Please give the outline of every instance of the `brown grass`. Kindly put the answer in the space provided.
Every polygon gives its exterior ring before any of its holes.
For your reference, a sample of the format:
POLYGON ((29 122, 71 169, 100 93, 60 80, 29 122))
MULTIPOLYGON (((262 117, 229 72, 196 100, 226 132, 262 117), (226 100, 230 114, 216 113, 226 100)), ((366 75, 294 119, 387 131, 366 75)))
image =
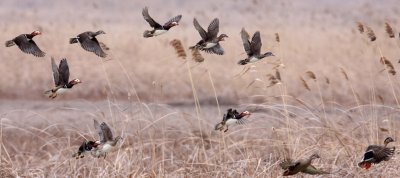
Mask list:
POLYGON ((388 22, 385 22, 385 28, 386 32, 390 38, 394 38, 395 36, 393 29, 388 22))
MULTIPOLYGON (((392 39, 383 38, 387 32, 381 27, 384 19, 398 19, 400 10, 396 3, 351 3, 346 1, 334 6, 322 1, 283 2, 261 1, 192 1, 183 3, 177 0, 165 4, 158 1, 132 1, 114 2, 102 0, 98 1, 59 1, 50 3, 40 0, 28 3, 23 3, 7 0, 0 2, 0 9, 3 16, 1 41, 6 41, 19 34, 39 29, 44 33, 34 39, 48 56, 42 60, 22 53, 16 48, 0 48, 2 63, 0 67, 0 97, 2 101, 0 109, 0 177, 12 176, 29 177, 280 177, 283 171, 278 166, 279 162, 288 157, 293 159, 304 158, 316 152, 322 156, 312 164, 323 170, 336 172, 331 177, 397 177, 399 173, 397 154, 392 160, 375 165, 368 171, 362 170, 356 165, 369 144, 380 144, 387 135, 398 140, 400 123, 397 119, 400 115, 397 94, 400 90, 396 77, 382 71, 382 66, 377 63, 377 58, 398 59, 398 46, 392 39), (221 56, 202 53, 200 64, 194 60, 178 60, 183 54, 177 56, 170 46, 172 39, 180 39, 180 54, 201 38, 192 25, 193 16, 205 25, 214 17, 220 18, 220 32, 228 34, 229 38, 221 43, 227 53, 221 56), (106 159, 95 159, 89 156, 79 160, 71 157, 84 139, 98 139, 91 122, 94 118, 108 123, 116 135, 122 135, 124 139, 117 150, 107 155, 106 159), (52 86, 50 56, 68 59, 72 78, 79 78, 84 82, 65 95, 51 101, 41 95, 43 91, 52 86), (261 30, 263 46, 261 51, 271 51, 277 56, 244 66, 236 65, 237 61, 246 57, 239 33, 241 26, 252 31, 261 30), (83 31, 103 29, 107 34, 98 36, 99 41, 107 43, 109 58, 102 60, 93 54, 85 51, 78 45, 68 45, 68 39, 83 31), (144 39, 142 35, 143 31, 150 28, 139 13, 144 6, 148 6, 151 15, 160 23, 179 13, 184 15, 179 25, 160 37, 144 39), (214 125, 221 121, 224 111, 232 107, 252 112, 245 125, 233 126, 225 134, 214 130, 214 125), (364 20, 369 27, 358 24, 368 34, 374 29, 373 36, 380 39, 378 43, 370 43, 371 35, 359 35, 353 21, 364 20), (285 62, 276 67, 274 61, 285 62), (309 78, 316 81, 308 85, 309 78), (304 70, 313 73, 304 75, 304 70)), ((382 59, 385 69, 395 71, 398 66, 382 59)), ((316 177, 303 174, 299 174, 305 177, 316 177)))

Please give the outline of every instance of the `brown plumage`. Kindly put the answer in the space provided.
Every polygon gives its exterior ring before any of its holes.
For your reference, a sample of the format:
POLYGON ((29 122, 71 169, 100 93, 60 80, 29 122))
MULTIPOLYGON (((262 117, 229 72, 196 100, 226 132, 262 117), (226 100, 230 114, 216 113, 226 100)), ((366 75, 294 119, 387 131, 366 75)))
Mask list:
POLYGON ((384 141, 384 145, 369 145, 366 150, 362 159, 358 164, 359 167, 364 168, 368 170, 372 165, 373 164, 377 164, 383 161, 387 161, 391 159, 395 152, 395 147, 387 147, 387 146, 390 142, 394 142, 394 139, 390 137, 387 137, 384 141))
POLYGON ((311 164, 313 159, 319 158, 321 157, 317 154, 314 154, 309 157, 309 158, 296 161, 291 161, 293 160, 286 158, 282 163, 281 161, 280 166, 284 171, 283 176, 287 176, 296 174, 300 172, 301 172, 314 175, 317 174, 330 174, 330 173, 325 171, 319 170, 313 166, 311 164))
POLYGON ((70 44, 77 43, 79 42, 82 48, 86 50, 87 51, 95 53, 98 56, 104 58, 108 55, 105 53, 100 45, 99 41, 97 40, 96 36, 101 34, 105 34, 105 32, 101 30, 100 31, 94 32, 89 31, 81 33, 76 37, 70 39, 70 44))
POLYGON ((18 36, 11 40, 7 41, 6 41, 5 45, 6 47, 10 47, 16 45, 18 46, 20 50, 28 54, 31 54, 37 57, 43 57, 45 56, 45 52, 42 51, 33 40, 33 36, 34 37, 37 35, 41 35, 41 32, 39 31, 35 31, 30 34, 22 34, 18 36))

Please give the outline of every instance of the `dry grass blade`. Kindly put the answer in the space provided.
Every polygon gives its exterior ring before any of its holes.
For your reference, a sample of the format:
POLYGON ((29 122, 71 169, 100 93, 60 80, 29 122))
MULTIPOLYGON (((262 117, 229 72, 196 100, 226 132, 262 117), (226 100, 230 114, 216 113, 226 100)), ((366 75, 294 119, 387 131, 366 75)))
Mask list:
POLYGON ((341 72, 344 76, 346 80, 349 80, 349 78, 346 72, 343 68, 340 68, 341 72))
POLYGON ((361 22, 357 22, 358 31, 362 34, 364 31, 364 26, 361 22))
POLYGON ((172 40, 170 43, 174 48, 178 56, 179 57, 183 59, 186 59, 187 56, 182 44, 180 40, 176 39, 172 40))
POLYGON ((306 74, 308 77, 314 80, 316 80, 317 79, 315 74, 311 71, 307 71, 306 74))
POLYGON ((371 41, 375 41, 376 39, 375 33, 374 32, 370 27, 366 26, 366 31, 367 35, 370 40, 371 41))
POLYGON ((380 58, 380 63, 384 65, 386 65, 387 69, 388 67, 388 72, 393 75, 397 74, 396 73, 396 72, 393 65, 387 58, 383 56, 383 57, 380 58))
POLYGON ((194 48, 196 49, 192 49, 192 59, 195 61, 200 63, 204 61, 204 59, 202 55, 201 54, 198 49, 194 48))
POLYGON ((275 38, 276 42, 280 43, 278 42, 280 42, 280 37, 278 33, 275 33, 275 38))
POLYGON ((385 29, 390 38, 394 38, 395 36, 393 29, 388 22, 385 22, 385 29))
POLYGON ((307 83, 304 79, 304 78, 300 76, 300 81, 301 79, 302 84, 305 88, 306 89, 310 91, 311 91, 311 90, 307 83))

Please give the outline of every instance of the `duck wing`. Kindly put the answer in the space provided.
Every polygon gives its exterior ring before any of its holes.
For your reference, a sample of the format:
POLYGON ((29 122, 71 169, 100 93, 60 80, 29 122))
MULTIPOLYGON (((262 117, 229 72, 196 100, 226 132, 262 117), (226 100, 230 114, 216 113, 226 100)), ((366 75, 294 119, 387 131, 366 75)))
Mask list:
POLYGON ((100 45, 98 41, 95 37, 91 38, 84 38, 81 40, 81 44, 82 48, 86 50, 87 51, 95 53, 96 55, 100 57, 105 58, 107 55, 103 50, 100 45))
POLYGON ((66 59, 65 58, 61 60, 59 66, 58 71, 59 69, 59 85, 62 85, 63 86, 68 84, 69 80, 69 76, 70 76, 68 64, 66 59))
POLYGON ((252 51, 250 47, 249 34, 244 30, 246 29, 242 28, 241 33, 241 37, 245 51, 248 56, 251 56, 252 55, 252 51))
POLYGON ((100 125, 101 130, 102 130, 105 141, 112 141, 113 139, 113 135, 111 130, 105 122, 102 122, 100 125))
POLYGON ((195 28, 199 33, 203 40, 207 40, 207 33, 201 26, 198 22, 196 18, 194 18, 193 23, 195 28))
POLYGON ((158 23, 151 17, 150 16, 148 12, 148 8, 146 7, 142 10, 142 14, 145 20, 149 23, 151 27, 156 28, 161 28, 162 26, 158 23))
POLYGON ((170 25, 174 22, 179 23, 180 19, 181 21, 182 15, 178 15, 174 17, 164 24, 164 26, 172 26, 170 25))
POLYGON ((99 139, 101 143, 104 143, 106 141, 104 137, 104 135, 99 123, 95 118, 94 121, 94 126, 99 136, 99 139))
POLYGON ((252 40, 250 46, 251 50, 254 55, 260 55, 260 52, 262 44, 261 40, 260 33, 258 30, 257 32, 255 32, 252 38, 252 40))
POLYGON ((219 32, 219 20, 220 19, 216 18, 209 24, 208 29, 207 36, 209 40, 217 38, 217 36, 219 32))
POLYGON ((16 39, 17 42, 17 40, 20 41, 15 43, 20 45, 17 46, 24 52, 28 54, 32 54, 37 57, 44 57, 45 55, 45 53, 41 50, 40 49, 37 45, 33 40, 29 39, 21 40, 23 39, 16 39))
POLYGON ((57 64, 56 64, 54 59, 55 58, 51 57, 51 63, 53 76, 53 80, 55 84, 55 86, 59 86, 60 85, 59 70, 57 64))

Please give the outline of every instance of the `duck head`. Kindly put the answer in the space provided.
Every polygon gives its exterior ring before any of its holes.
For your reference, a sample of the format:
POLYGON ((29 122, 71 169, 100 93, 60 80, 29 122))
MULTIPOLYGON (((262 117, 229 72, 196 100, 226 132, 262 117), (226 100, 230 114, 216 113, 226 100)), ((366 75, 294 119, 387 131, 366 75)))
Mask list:
POLYGON ((97 35, 102 34, 106 34, 104 31, 100 30, 95 33, 97 35))
POLYGON ((219 41, 224 41, 224 38, 228 38, 229 37, 225 34, 220 34, 220 36, 218 38, 219 41))
POLYGON ((70 81, 67 86, 70 88, 75 85, 83 82, 79 79, 74 79, 70 81))
POLYGON ((252 114, 248 111, 243 111, 245 112, 241 112, 240 115, 242 117, 246 116, 250 116, 252 114))
POLYGON ((263 56, 265 57, 274 56, 276 56, 271 52, 266 52, 263 56))
POLYGON ((388 143, 393 142, 394 142, 394 139, 390 137, 387 137, 384 141, 384 143, 385 147, 388 143))
POLYGON ((36 30, 35 32, 34 30, 31 34, 32 36, 41 35, 42 33, 40 31, 36 30))

